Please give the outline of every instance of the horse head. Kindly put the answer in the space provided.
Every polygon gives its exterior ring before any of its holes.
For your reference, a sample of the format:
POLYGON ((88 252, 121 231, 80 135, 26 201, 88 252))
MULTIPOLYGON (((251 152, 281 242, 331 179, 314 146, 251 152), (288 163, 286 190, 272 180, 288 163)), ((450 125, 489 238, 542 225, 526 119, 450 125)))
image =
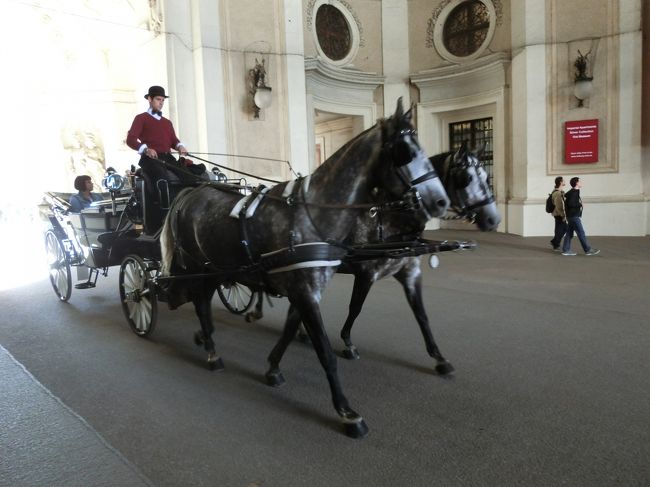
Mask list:
POLYGON ((488 174, 479 158, 481 151, 468 150, 467 143, 463 142, 462 146, 455 152, 432 156, 431 161, 443 178, 444 186, 451 201, 451 209, 460 216, 464 217, 476 223, 481 231, 490 231, 496 229, 501 219, 494 197, 488 185, 488 174))
MULTIPOLYGON (((396 199, 404 205, 399 209, 420 209, 427 220, 443 215, 446 211, 450 202, 438 174, 430 161, 420 147, 415 130, 412 125, 412 109, 404 112, 401 99, 399 97, 395 114, 382 122, 382 137, 383 141, 382 152, 385 163, 378 172, 379 184, 385 193, 384 200, 396 199)), ((376 188, 376 193, 381 190, 376 188)))

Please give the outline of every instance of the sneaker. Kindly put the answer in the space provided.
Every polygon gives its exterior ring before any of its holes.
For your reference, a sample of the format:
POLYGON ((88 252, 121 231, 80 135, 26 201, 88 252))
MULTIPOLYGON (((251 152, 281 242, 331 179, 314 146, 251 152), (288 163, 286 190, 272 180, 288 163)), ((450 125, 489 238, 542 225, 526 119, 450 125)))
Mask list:
POLYGON ((590 250, 585 253, 585 255, 596 255, 600 253, 600 250, 598 249, 591 248, 590 250))
POLYGON ((562 252, 562 254, 560 255, 567 256, 576 256, 577 254, 576 252, 570 251, 565 251, 567 252, 562 252))
POLYGON ((553 250, 555 252, 561 252, 561 248, 559 247, 554 247, 553 250))

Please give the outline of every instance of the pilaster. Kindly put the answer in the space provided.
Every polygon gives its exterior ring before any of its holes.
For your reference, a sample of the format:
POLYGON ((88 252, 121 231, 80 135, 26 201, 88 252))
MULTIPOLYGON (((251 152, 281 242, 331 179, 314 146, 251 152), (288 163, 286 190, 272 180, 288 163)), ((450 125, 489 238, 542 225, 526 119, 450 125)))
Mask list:
POLYGON ((409 77, 410 73, 409 54, 408 7, 408 0, 382 0, 381 4, 382 14, 382 41, 383 73, 385 77, 384 89, 384 107, 385 115, 389 115, 394 110, 398 98, 402 97, 405 108, 410 105, 409 77))

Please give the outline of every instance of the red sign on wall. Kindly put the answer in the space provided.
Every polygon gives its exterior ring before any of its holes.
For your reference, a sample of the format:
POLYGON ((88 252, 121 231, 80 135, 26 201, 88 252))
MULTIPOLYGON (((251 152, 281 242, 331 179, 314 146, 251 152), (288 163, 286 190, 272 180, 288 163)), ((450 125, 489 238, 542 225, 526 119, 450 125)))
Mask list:
POLYGON ((570 121, 565 122, 565 163, 569 164, 580 163, 591 163, 598 162, 598 132, 599 122, 597 118, 592 120, 570 121))

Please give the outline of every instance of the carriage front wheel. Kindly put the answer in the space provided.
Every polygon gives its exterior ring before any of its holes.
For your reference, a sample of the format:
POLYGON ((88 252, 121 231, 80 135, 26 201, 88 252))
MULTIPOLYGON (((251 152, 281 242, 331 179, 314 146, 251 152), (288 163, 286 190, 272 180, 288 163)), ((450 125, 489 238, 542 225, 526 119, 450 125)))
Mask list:
POLYGON ((157 301, 155 284, 152 279, 157 271, 155 266, 136 255, 128 255, 123 260, 120 268, 119 281, 120 298, 125 316, 133 332, 142 337, 149 335, 155 327, 157 316, 157 301))
POLYGON ((231 312, 235 314, 242 314, 249 310, 253 303, 255 295, 252 289, 247 286, 235 282, 233 283, 224 283, 219 285, 217 289, 218 294, 225 307, 231 312))
POLYGON ((71 269, 69 259, 62 243, 57 237, 56 233, 52 230, 46 231, 45 241, 46 253, 49 270, 49 275, 51 283, 55 293, 61 301, 67 302, 71 295, 72 286, 71 269))

